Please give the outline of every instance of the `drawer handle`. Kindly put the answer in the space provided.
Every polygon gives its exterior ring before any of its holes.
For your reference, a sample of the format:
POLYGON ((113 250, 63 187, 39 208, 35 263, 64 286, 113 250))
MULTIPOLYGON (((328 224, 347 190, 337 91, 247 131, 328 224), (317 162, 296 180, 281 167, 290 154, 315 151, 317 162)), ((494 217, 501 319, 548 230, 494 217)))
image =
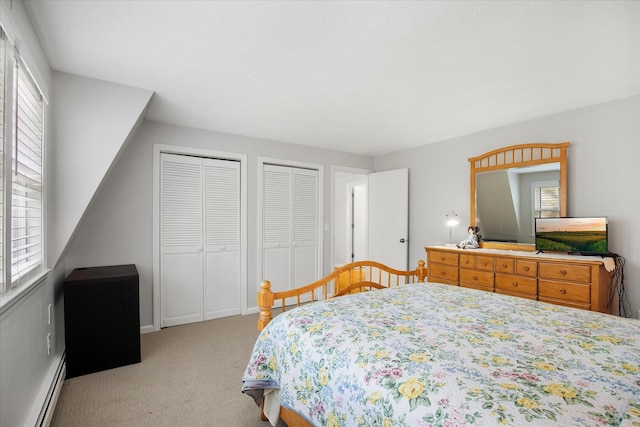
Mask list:
POLYGON ((469 264, 469 260, 465 260, 464 263, 465 264, 469 264))
POLYGON ((473 278, 473 280, 477 281, 478 279, 478 277, 476 276, 471 277, 473 278))
POLYGON ((486 260, 485 262, 484 260, 482 263, 483 266, 486 266, 487 264, 486 260))
POLYGON ((527 266, 526 266, 522 269, 525 271, 529 271, 530 268, 527 266))
POLYGON ((446 272, 445 271, 441 271, 440 274, 444 276, 445 274, 446 276, 446 272))
POLYGON ((513 282, 512 285, 513 287, 517 287, 518 285, 518 283, 517 282, 513 282))
POLYGON ((507 268, 507 264, 503 263, 502 266, 503 268, 507 268))
POLYGON ((568 273, 564 270, 560 270, 560 271, 559 273, 564 276, 565 275, 568 273))
POLYGON ((566 294, 566 290, 564 289, 559 289, 559 293, 562 294, 566 294))
POLYGON ((445 259, 445 257, 441 256, 440 259, 442 261, 446 260, 445 259))

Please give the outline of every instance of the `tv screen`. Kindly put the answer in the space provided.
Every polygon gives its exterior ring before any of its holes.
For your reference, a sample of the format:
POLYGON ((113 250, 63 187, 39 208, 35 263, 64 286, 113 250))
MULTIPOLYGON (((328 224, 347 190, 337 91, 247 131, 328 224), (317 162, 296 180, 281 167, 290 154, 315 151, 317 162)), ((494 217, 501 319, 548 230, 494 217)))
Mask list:
POLYGON ((553 251, 587 255, 591 254, 595 255, 608 253, 608 219, 605 217, 590 217, 574 218, 565 217, 561 218, 535 218, 535 246, 537 251, 553 251))

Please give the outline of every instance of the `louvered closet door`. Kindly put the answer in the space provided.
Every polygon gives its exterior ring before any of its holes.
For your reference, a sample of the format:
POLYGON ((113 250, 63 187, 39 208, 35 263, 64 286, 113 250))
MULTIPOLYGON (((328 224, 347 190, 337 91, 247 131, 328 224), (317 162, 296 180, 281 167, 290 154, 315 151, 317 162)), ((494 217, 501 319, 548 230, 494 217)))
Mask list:
POLYGON ((163 153, 161 157, 161 207, 160 223, 161 249, 161 326, 164 327, 199 321, 203 320, 203 227, 202 214, 203 210, 202 199, 202 160, 198 158, 163 153))
POLYGON ((292 176, 291 168, 269 165, 263 165, 263 278, 270 281, 274 292, 291 289, 292 280, 291 269, 292 262, 291 245, 292 190, 291 188, 292 176))
POLYGON ((314 170, 300 169, 293 168, 293 239, 292 243, 293 253, 293 272, 294 288, 317 280, 318 240, 318 172, 314 170))
POLYGON ((318 262, 318 172, 314 170, 270 165, 263 165, 263 277, 271 282, 272 288, 275 292, 291 289, 317 280, 318 262))
POLYGON ((203 159, 204 169, 204 201, 205 243, 204 247, 205 279, 204 295, 205 301, 205 320, 238 314, 240 313, 240 163, 233 161, 203 159))
POLYGON ((161 285, 161 326, 165 327, 239 314, 241 298, 240 267, 240 163, 236 161, 211 159, 163 153, 161 159, 161 285))

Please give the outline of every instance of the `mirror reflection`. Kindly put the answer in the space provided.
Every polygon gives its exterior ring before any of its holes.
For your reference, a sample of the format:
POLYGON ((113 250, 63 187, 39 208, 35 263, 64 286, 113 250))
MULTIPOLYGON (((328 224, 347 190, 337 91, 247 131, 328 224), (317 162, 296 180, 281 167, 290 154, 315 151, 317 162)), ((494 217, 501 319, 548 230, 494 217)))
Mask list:
POLYGON ((534 243, 534 217, 560 217, 560 162, 524 167, 512 168, 476 173, 476 223, 484 240, 489 241, 517 243, 534 243))

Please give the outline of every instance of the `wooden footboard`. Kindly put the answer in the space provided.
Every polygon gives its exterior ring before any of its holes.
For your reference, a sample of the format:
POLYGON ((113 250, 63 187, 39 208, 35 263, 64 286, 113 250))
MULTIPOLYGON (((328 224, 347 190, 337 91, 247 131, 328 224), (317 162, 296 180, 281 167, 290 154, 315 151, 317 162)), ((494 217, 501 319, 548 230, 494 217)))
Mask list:
POLYGON ((271 291, 271 283, 267 280, 260 285, 261 289, 258 293, 258 305, 260 309, 258 321, 258 330, 262 330, 273 318, 272 308, 277 301, 284 312, 288 307, 298 306, 305 302, 312 302, 318 299, 327 299, 354 292, 391 287, 413 283, 424 283, 427 273, 424 261, 420 260, 416 269, 409 271, 396 270, 378 262, 370 261, 360 261, 348 264, 338 268, 328 275, 317 281, 299 288, 275 293, 271 291), (338 285, 339 280, 344 284, 340 288, 338 285))

